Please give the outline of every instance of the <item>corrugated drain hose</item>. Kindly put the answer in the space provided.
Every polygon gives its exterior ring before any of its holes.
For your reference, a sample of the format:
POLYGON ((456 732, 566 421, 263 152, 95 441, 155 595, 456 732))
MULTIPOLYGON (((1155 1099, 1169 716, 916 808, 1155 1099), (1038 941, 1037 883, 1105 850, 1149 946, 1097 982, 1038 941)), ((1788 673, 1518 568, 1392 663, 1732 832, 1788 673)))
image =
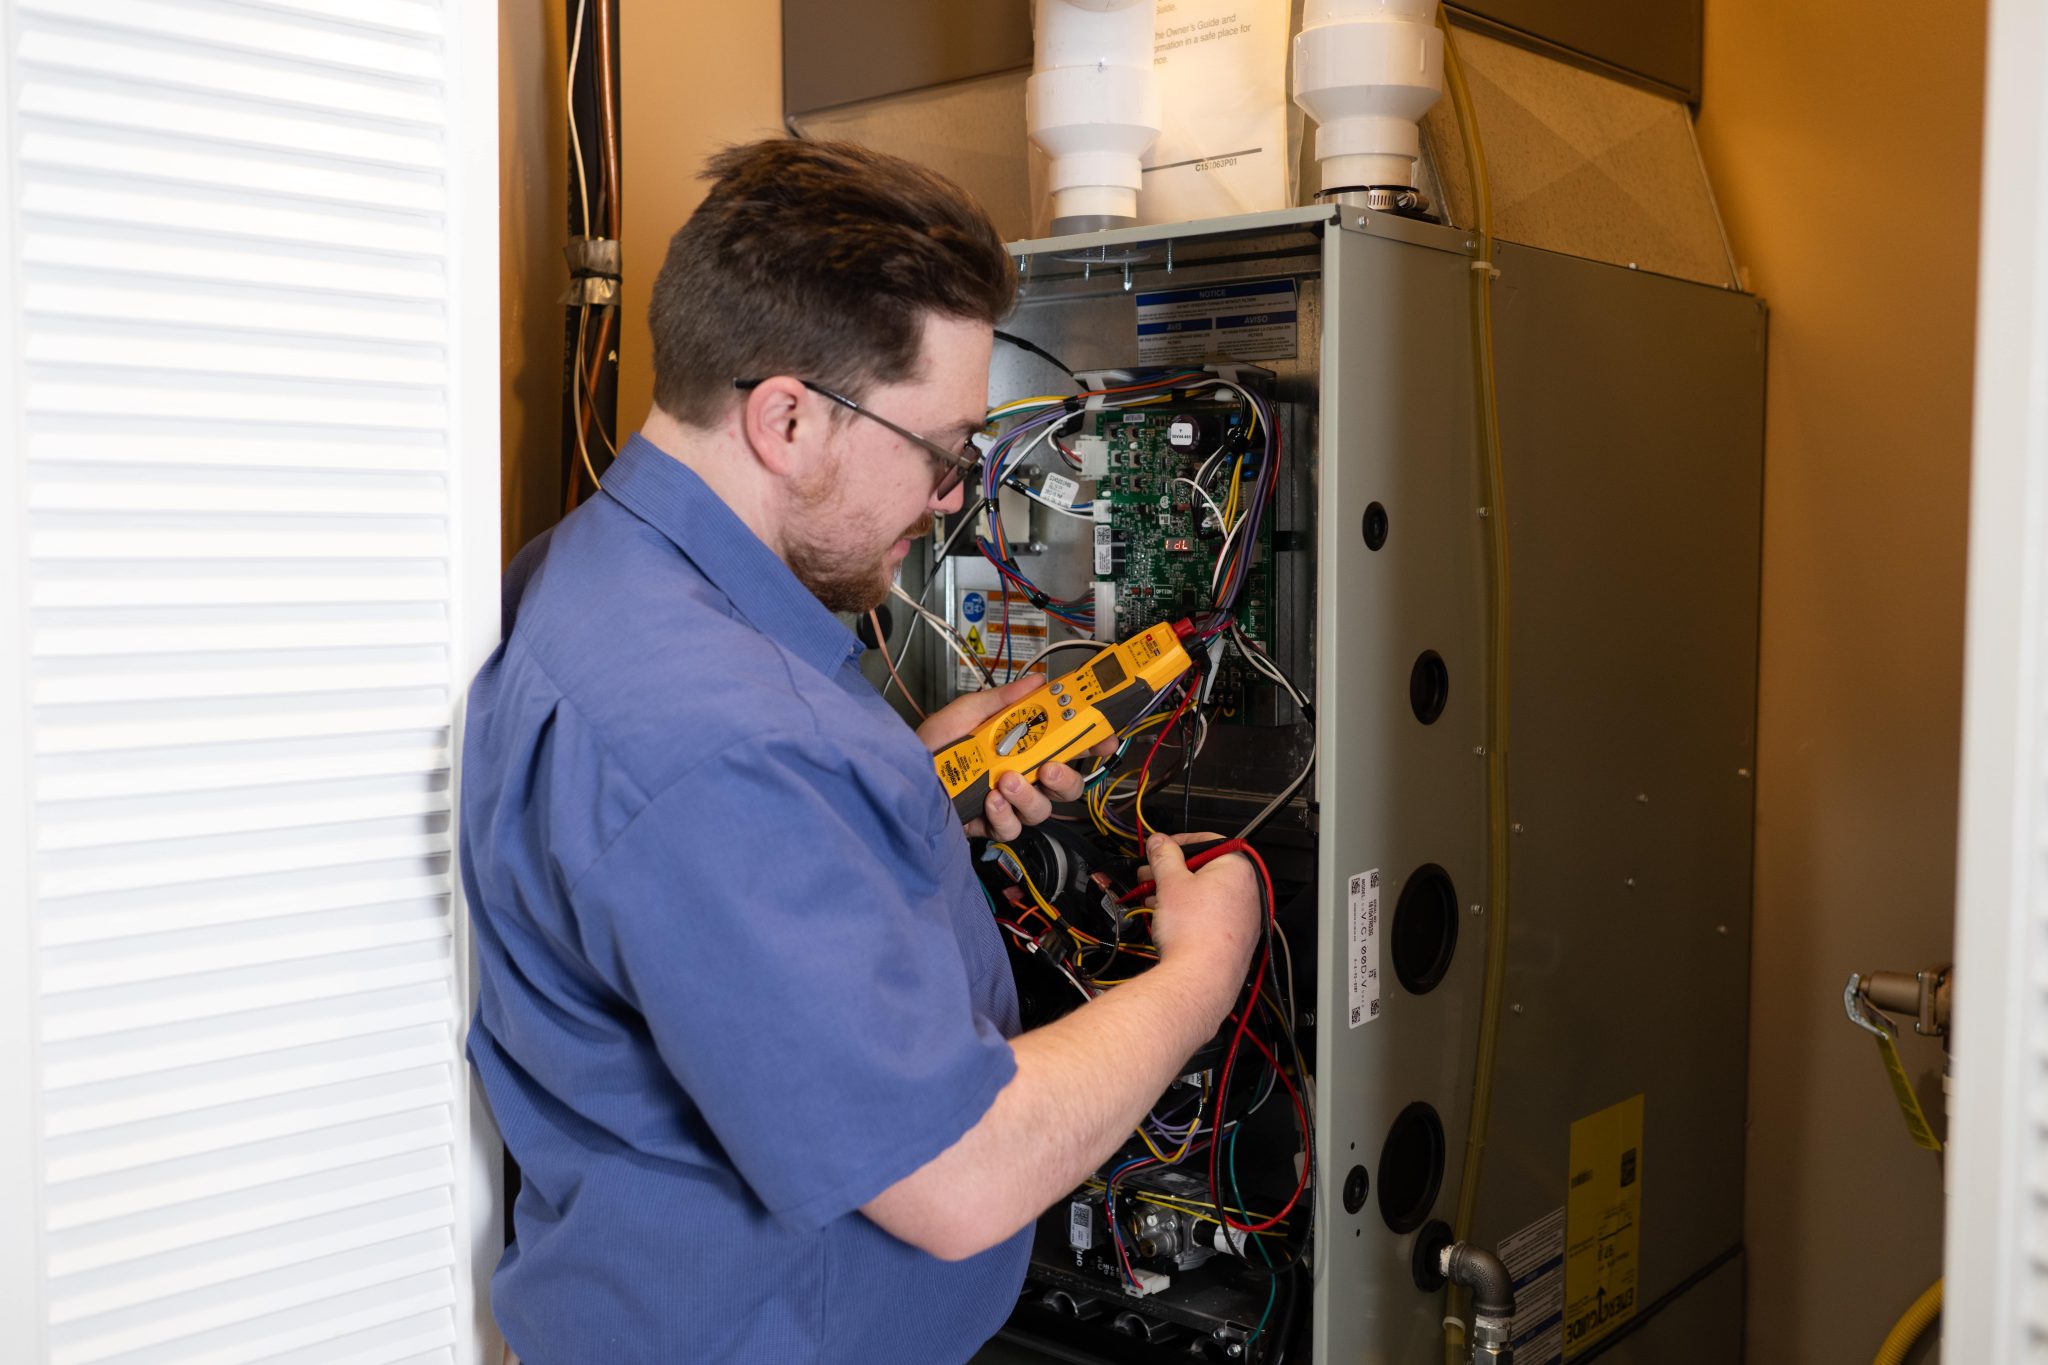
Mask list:
POLYGON ((1944 1281, 1938 1279, 1911 1305, 1890 1331, 1873 1359, 1873 1365, 1903 1365, 1909 1352, 1938 1319, 1942 1306, 1944 1281))
MULTIPOLYGON (((1509 824, 1507 802, 1509 739, 1509 571, 1506 497, 1500 439, 1492 331, 1493 231, 1488 177, 1483 147, 1448 14, 1439 6, 1437 21, 1444 34, 1445 77, 1462 133, 1477 222, 1472 287, 1474 381, 1482 441, 1491 584, 1491 671, 1488 708, 1489 926, 1471 1108, 1453 1235, 1458 1243, 1470 1240, 1478 1195, 1503 1000, 1509 921, 1509 824)), ((1453 1285, 1448 1292, 1444 1328, 1444 1358, 1448 1365, 1463 1365, 1462 1291, 1453 1285)))

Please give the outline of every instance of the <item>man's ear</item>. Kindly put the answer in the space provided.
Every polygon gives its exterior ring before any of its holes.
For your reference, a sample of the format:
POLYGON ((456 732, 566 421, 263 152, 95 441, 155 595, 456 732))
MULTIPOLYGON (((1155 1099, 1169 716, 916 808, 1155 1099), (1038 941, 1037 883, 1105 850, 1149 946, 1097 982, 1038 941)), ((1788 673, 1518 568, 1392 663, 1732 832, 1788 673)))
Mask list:
POLYGON ((738 418, 742 438, 764 468, 779 477, 804 476, 815 458, 820 419, 813 418, 806 400, 809 394, 798 381, 785 375, 768 378, 744 394, 738 418))

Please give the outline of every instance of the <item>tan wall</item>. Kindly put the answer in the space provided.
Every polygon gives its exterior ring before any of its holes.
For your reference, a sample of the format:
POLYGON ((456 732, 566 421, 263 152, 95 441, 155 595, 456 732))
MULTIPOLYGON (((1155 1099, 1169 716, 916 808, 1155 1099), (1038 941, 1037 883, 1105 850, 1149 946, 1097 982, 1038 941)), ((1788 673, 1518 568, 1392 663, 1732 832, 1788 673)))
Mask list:
MULTIPOLYGON (((1803 1365, 1869 1359, 1894 1317, 1941 1271, 1940 1183, 1936 1160, 1908 1144, 1871 1041, 1845 1023, 1839 997, 1849 971, 1943 963, 1951 953, 1983 51, 1983 0, 1914 9, 1831 0, 1709 0, 1701 138, 1739 260, 1772 307, 1763 582, 1748 1206, 1750 1365, 1803 1365)), ((1909 1036, 1903 1049, 1923 1095, 1939 1105, 1938 1050, 1909 1036)))
POLYGON ((739 4, 677 4, 672 0, 620 0, 623 209, 623 351, 620 358, 619 427, 628 434, 639 426, 651 401, 652 376, 645 306, 671 236, 702 198, 697 173, 705 157, 719 146, 782 133, 780 6, 765 0, 747 0, 739 4))
POLYGON ((563 96, 566 68, 566 8, 559 0, 500 0, 501 327, 502 515, 503 555, 508 561, 518 548, 560 516, 560 458, 564 312, 559 300, 568 278, 561 250, 566 235, 567 143, 563 96))

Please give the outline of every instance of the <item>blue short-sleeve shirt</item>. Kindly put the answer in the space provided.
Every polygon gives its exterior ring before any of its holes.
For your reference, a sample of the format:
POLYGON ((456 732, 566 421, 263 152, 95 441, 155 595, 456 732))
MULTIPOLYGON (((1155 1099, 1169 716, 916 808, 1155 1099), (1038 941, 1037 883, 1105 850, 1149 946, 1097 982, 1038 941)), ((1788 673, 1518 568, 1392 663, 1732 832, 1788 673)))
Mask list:
POLYGON ((594 497, 516 563, 507 583, 507 638, 474 681, 464 727, 460 851, 482 976, 468 1050, 521 1176, 514 1237, 492 1282, 496 1320, 527 1365, 591 1362, 932 1362, 965 1360, 1003 1321, 1023 1280, 1029 1231, 967 1262, 944 1263, 882 1232, 858 1207, 945 1150, 980 1118, 1016 1069, 1007 1040, 1019 1028, 1014 987, 961 831, 922 745, 859 673, 855 639, 687 467, 635 436, 594 497))

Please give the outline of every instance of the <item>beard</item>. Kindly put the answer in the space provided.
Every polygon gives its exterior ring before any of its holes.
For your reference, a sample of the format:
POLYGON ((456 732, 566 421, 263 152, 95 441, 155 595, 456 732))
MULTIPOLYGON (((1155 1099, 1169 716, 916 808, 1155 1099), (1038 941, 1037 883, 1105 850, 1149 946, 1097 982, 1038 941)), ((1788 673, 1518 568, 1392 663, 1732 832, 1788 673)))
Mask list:
POLYGON ((812 542, 788 546, 787 563, 798 580, 831 611, 864 616, 888 598, 893 575, 888 562, 888 553, 898 539, 918 540, 931 532, 935 520, 927 513, 917 523, 892 539, 879 553, 852 551, 843 546, 812 542))

